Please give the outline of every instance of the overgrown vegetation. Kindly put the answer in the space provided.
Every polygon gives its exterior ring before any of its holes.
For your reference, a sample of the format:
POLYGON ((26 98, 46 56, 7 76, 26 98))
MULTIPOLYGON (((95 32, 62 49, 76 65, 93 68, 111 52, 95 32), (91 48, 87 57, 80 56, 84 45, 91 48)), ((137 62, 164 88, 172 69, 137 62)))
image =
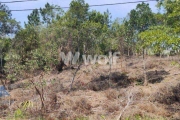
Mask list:
MULTIPOLYGON (((180 46, 180 13, 180 0, 161 0, 157 1, 157 7, 160 9, 164 9, 164 13, 153 13, 148 3, 143 2, 137 5, 135 9, 131 10, 127 17, 121 21, 119 17, 113 20, 111 14, 108 10, 103 13, 95 10, 90 10, 89 4, 82 0, 73 0, 70 4, 69 8, 66 12, 59 6, 47 3, 44 7, 32 11, 32 13, 27 16, 28 22, 24 24, 24 28, 20 26, 19 22, 12 18, 11 12, 7 6, 0 3, 0 64, 0 73, 3 77, 0 76, 1 81, 4 86, 7 83, 15 83, 27 78, 30 78, 29 83, 27 86, 35 89, 35 93, 39 96, 39 100, 41 105, 41 109, 36 111, 36 113, 32 110, 27 111, 32 104, 27 102, 19 108, 14 111, 14 119, 26 119, 26 116, 30 116, 29 113, 35 114, 36 118, 44 119, 49 111, 57 109, 61 107, 61 104, 57 102, 57 98, 56 93, 61 92, 67 93, 67 91, 61 83, 55 83, 47 83, 42 76, 38 85, 34 77, 41 74, 39 73, 57 71, 59 73, 63 70, 65 66, 76 70, 77 65, 71 67, 72 63, 65 64, 60 56, 60 52, 65 52, 66 55, 70 50, 72 53, 79 52, 83 55, 108 55, 108 52, 113 52, 120 51, 120 56, 122 61, 131 56, 142 55, 143 61, 143 75, 140 74, 138 78, 130 78, 122 69, 122 73, 115 72, 111 72, 111 64, 110 67, 109 74, 94 77, 90 83, 77 82, 73 83, 77 73, 80 68, 82 57, 78 60, 79 66, 73 78, 70 91, 75 92, 79 90, 90 90, 98 92, 104 91, 113 88, 126 88, 136 81, 136 85, 146 85, 149 83, 159 83, 164 79, 163 76, 170 74, 164 70, 159 70, 147 71, 159 65, 146 66, 146 54, 157 55, 161 57, 164 55, 178 55, 180 46), (47 87, 55 87, 49 92, 43 89, 50 89, 47 87)), ((92 106, 87 99, 80 99, 72 106, 72 110, 75 111, 76 115, 71 115, 78 120, 87 120, 89 115, 93 113, 92 106)), ((167 92, 168 96, 157 95, 158 102, 168 104, 179 101, 179 93, 178 95, 179 86, 178 86, 167 92), (172 98, 174 100, 167 101, 172 98)), ((106 110, 110 113, 116 113, 120 108, 115 104, 111 106, 106 105, 106 110)), ((119 98, 116 92, 108 93, 107 91, 106 95, 107 99, 112 101, 119 98)), ((129 117, 127 120, 132 119, 140 120, 141 119, 152 119, 145 116, 135 115, 134 118, 129 117)), ((60 111, 59 119, 66 119, 69 117, 65 111, 60 111)), ((179 61, 172 61, 170 65, 179 67, 179 61)), ((103 115, 102 119, 107 119, 103 115)), ((99 66, 96 63, 95 66, 99 66)))
POLYGON ((2 35, 6 36, 11 33, 16 36, 11 40, 6 39, 2 36, 1 41, 1 53, 3 53, 2 58, 5 64, 2 65, 1 69, 4 69, 8 80, 13 81, 19 80, 25 77, 25 73, 30 72, 31 74, 37 70, 48 70, 57 69, 57 67, 62 67, 60 61, 58 50, 61 48, 61 51, 66 52, 70 51, 74 52, 78 51, 83 54, 84 53, 93 55, 98 54, 106 54, 110 51, 120 51, 122 55, 134 55, 138 53, 143 53, 144 49, 153 51, 155 54, 167 49, 179 50, 179 27, 177 27, 179 23, 178 15, 179 1, 162 1, 158 2, 158 6, 163 8, 167 11, 163 14, 159 13, 156 14, 151 11, 151 9, 147 3, 138 4, 136 8, 130 11, 128 19, 124 18, 124 22, 120 22, 118 18, 112 22, 111 15, 108 10, 104 14, 94 10, 90 11, 89 6, 84 0, 71 1, 69 10, 65 12, 58 6, 47 3, 44 8, 33 10, 31 14, 28 17, 28 23, 25 23, 25 28, 20 28, 17 22, 11 18, 11 14, 6 5, 1 5, 1 17, 5 20, 1 20, 2 24, 1 27, 2 35), (10 24, 10 27, 5 26, 10 24))

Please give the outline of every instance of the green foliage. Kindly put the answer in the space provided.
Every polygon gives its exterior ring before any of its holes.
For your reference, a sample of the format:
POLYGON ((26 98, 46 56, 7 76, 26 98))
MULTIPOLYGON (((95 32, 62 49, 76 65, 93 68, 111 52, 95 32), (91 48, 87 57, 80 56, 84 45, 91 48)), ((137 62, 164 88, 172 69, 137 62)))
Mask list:
POLYGON ((26 112, 26 110, 32 107, 33 107, 33 103, 30 101, 26 101, 22 103, 21 103, 19 108, 16 110, 15 110, 13 119, 14 118, 16 120, 25 119, 27 117, 26 112))
POLYGON ((176 61, 172 61, 171 64, 173 66, 175 66, 180 67, 180 64, 176 61))
POLYGON ((16 120, 20 119, 24 119, 25 117, 24 113, 21 109, 17 109, 14 113, 14 119, 16 120))
MULTIPOLYGON (((26 73, 32 74, 38 70, 49 71, 56 68, 60 61, 59 53, 58 49, 63 47, 62 52, 66 53, 70 51, 74 52, 79 51, 82 55, 84 53, 93 55, 98 54, 108 54, 109 51, 120 51, 121 55, 126 54, 128 55, 132 52, 141 52, 142 49, 149 49, 154 53, 160 53, 164 50, 168 49, 177 50, 180 48, 180 12, 180 0, 160 0, 158 6, 158 7, 162 6, 166 11, 162 14, 160 13, 154 14, 148 4, 144 3, 138 4, 135 9, 131 10, 127 17, 122 21, 118 18, 111 22, 111 15, 108 10, 103 13, 101 13, 95 10, 90 11, 89 6, 84 0, 74 0, 70 3, 70 7, 65 13, 59 6, 47 4, 42 8, 34 10, 32 12, 28 17, 28 23, 26 24, 24 29, 19 29, 19 26, 15 19, 11 19, 11 12, 6 5, 0 4, 0 45, 3 62, 5 63, 4 68, 8 80, 15 81, 23 79, 26 73), (10 39, 3 37, 9 34, 13 34, 16 33, 14 38, 10 39)), ((26 101, 20 108, 15 111, 14 116, 18 119, 25 119, 25 110, 34 105, 26 101)), ((141 117, 140 115, 136 115, 133 119, 140 120, 142 119, 149 120, 152 118, 146 117, 141 117)), ((48 84, 43 80, 35 85, 41 87, 45 86, 48 84)), ((85 117, 81 117, 76 120, 89 120, 85 117)), ((137 85, 142 85, 142 80, 137 80, 137 85)), ((171 65, 180 65, 177 63, 172 61, 171 65)), ((106 119, 102 115, 101 118, 106 119)), ((97 67, 98 63, 94 66, 97 67)), ((128 117, 127 120, 132 118, 128 117)))
POLYGON ((20 57, 19 55, 15 53, 15 50, 11 50, 5 57, 5 59, 6 63, 4 68, 6 72, 7 76, 8 79, 12 81, 14 81, 18 80, 21 75, 22 75, 21 72, 22 74, 21 70, 24 69, 24 66, 20 64, 20 57))
POLYGON ((86 4, 84 0, 73 0, 70 4, 70 8, 68 12, 67 11, 67 15, 69 15, 69 20, 71 20, 73 24, 71 24, 71 27, 78 28, 79 28, 80 24, 84 22, 85 21, 87 21, 88 15, 89 5, 87 3, 86 4))
POLYGON ((155 24, 155 19, 151 9, 150 10, 149 4, 147 4, 143 2, 142 4, 138 4, 136 7, 136 9, 131 10, 130 14, 130 18, 129 23, 130 21, 130 27, 131 25, 132 29, 137 30, 139 32, 141 32, 147 30, 149 27, 150 26, 154 24, 155 24))
POLYGON ((139 39, 138 36, 139 33, 143 32, 149 28, 150 26, 155 25, 156 21, 155 17, 156 18, 148 4, 147 4, 143 2, 143 3, 137 5, 136 8, 136 9, 131 10, 129 14, 129 19, 124 21, 124 34, 125 40, 127 44, 127 49, 129 50, 131 47, 131 50, 135 52, 135 49, 138 52, 145 48, 141 45, 144 44, 144 40, 139 39))
POLYGON ((25 112, 28 108, 33 107, 33 103, 29 101, 25 101, 25 103, 24 101, 16 111, 15 109, 14 115, 14 119, 17 120, 21 119, 25 119, 26 115, 26 112, 25 112))
MULTIPOLYGON (((63 47, 62 52, 68 53, 69 51, 89 54, 93 55, 98 54, 108 54, 109 51, 120 51, 121 55, 125 54, 129 55, 133 53, 139 52, 143 49, 149 49, 155 53, 159 53, 164 50, 170 48, 174 50, 179 49, 180 40, 178 31, 179 17, 179 1, 161 1, 161 5, 166 9, 166 14, 157 14, 153 13, 148 4, 144 3, 138 4, 135 9, 131 10, 127 18, 122 21, 118 18, 111 22, 111 15, 108 10, 103 13, 93 10, 91 11, 88 4, 83 0, 73 0, 70 4, 70 8, 64 13, 60 7, 55 5, 51 5, 48 3, 38 11, 37 9, 32 11, 32 12, 28 17, 28 22, 25 26, 25 28, 18 31, 13 40, 0 40, 1 46, 3 46, 3 58, 5 62, 5 72, 9 80, 15 81, 25 77, 25 73, 33 74, 37 70, 49 71, 56 68, 60 61, 60 58, 58 49, 63 47)), ((1 9, 4 9, 4 12, 0 12, 0 17, 10 19, 11 15, 6 6, 1 6, 1 9)))
POLYGON ((4 5, 6 4, 1 4, 0 2, 0 34, 1 36, 5 36, 9 34, 13 34, 17 32, 18 31, 20 27, 18 22, 14 19, 13 20, 11 12, 8 7, 9 6, 4 5))
POLYGON ((161 0, 158 2, 158 6, 161 7, 163 7, 166 11, 165 10, 166 21, 166 25, 173 27, 176 31, 178 34, 180 31, 180 27, 179 29, 180 21, 180 17, 179 19, 180 15, 179 13, 180 9, 180 1, 178 0, 161 0))
POLYGON ((64 13, 64 12, 59 6, 55 5, 51 5, 48 3, 46 3, 44 8, 40 8, 40 12, 38 9, 33 10, 31 14, 29 15, 28 16, 28 24, 25 23, 26 28, 28 25, 36 27, 42 25, 47 25, 47 26, 54 22, 54 21, 59 20, 64 13))
POLYGON ((35 11, 34 9, 30 15, 28 15, 28 24, 32 26, 36 26, 40 25, 40 17, 38 9, 35 9, 35 11))
POLYGON ((20 109, 24 110, 24 111, 28 109, 29 108, 33 107, 33 102, 29 101, 24 101, 26 102, 21 103, 20 109))
POLYGON ((45 6, 45 8, 40 8, 40 12, 42 17, 42 23, 45 24, 49 25, 50 24, 54 21, 60 19, 60 18, 63 13, 63 11, 59 6, 55 5, 51 5, 48 3, 46 3, 45 6))
POLYGON ((79 117, 74 120, 90 120, 86 117, 79 117))
POLYGON ((101 115, 101 118, 104 120, 106 120, 104 115, 101 115))
POLYGON ((166 1, 161 1, 159 2, 159 6, 161 6, 161 5, 165 8, 166 12, 165 11, 164 17, 159 15, 161 17, 161 21, 163 17, 164 18, 163 23, 165 23, 157 26, 153 26, 151 27, 146 31, 145 31, 138 36, 142 39, 143 39, 144 43, 140 44, 144 47, 146 47, 148 46, 156 52, 160 52, 165 49, 169 49, 176 50, 180 48, 179 43, 180 45, 180 40, 179 36, 180 30, 178 26, 180 25, 180 21, 179 16, 180 16, 179 12, 180 8, 180 1, 178 0, 164 0, 166 1))
POLYGON ((4 68, 5 61, 4 57, 5 59, 5 55, 9 50, 11 44, 11 40, 9 39, 4 38, 0 38, 0 59, 2 62, 3 63, 0 62, 0 70, 4 68))
POLYGON ((152 49, 155 53, 161 52, 166 49, 171 48, 172 50, 176 50, 179 49, 180 38, 179 37, 174 30, 175 29, 170 28, 166 26, 156 26, 152 27, 148 30, 139 34, 139 36, 143 41, 144 39, 144 42, 139 44, 143 46, 144 47, 148 47, 152 49))
POLYGON ((159 117, 154 118, 146 116, 142 117, 143 116, 136 114, 138 115, 134 115, 136 116, 126 118, 125 120, 167 120, 165 118, 159 117))
POLYGON ((32 51, 36 49, 39 45, 39 41, 37 31, 32 27, 28 26, 26 29, 22 29, 22 30, 18 32, 15 38, 11 44, 11 46, 10 50, 6 53, 5 58, 6 63, 5 64, 5 70, 8 79, 14 81, 24 77, 23 74, 26 70, 26 72, 30 72, 36 69, 37 67, 36 61, 33 59, 32 55, 32 51))
POLYGON ((4 67, 5 60, 4 59, 6 53, 9 51, 9 47, 11 44, 11 40, 8 38, 5 37, 11 34, 15 34, 20 28, 19 23, 14 19, 12 17, 11 11, 9 9, 5 4, 1 4, 0 2, 0 66, 1 64, 0 68, 0 72, 4 67))

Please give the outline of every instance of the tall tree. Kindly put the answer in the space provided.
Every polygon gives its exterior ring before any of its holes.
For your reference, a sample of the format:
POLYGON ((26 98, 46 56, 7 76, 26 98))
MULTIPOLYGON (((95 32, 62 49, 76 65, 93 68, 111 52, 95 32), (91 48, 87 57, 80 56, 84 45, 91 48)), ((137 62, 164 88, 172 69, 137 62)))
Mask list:
POLYGON ((59 19, 62 15, 63 13, 63 11, 59 6, 55 5, 51 5, 48 3, 46 3, 44 8, 40 8, 40 12, 42 17, 42 23, 45 24, 49 25, 50 24, 55 20, 59 19))
MULTIPOLYGON (((150 26, 155 24, 155 20, 154 15, 150 7, 148 6, 150 5, 143 2, 142 3, 137 5, 136 8, 136 9, 131 10, 130 14, 130 18, 129 22, 130 25, 133 29, 136 34, 138 34, 148 29, 150 26)), ((143 53, 143 58, 144 74, 144 85, 147 85, 148 84, 147 80, 145 60, 145 55, 144 57, 146 47, 143 46, 143 48, 141 45, 145 43, 144 39, 137 39, 136 43, 138 43, 141 47, 138 47, 138 45, 136 45, 136 48, 141 49, 143 53)))
POLYGON ((78 28, 83 22, 88 20, 88 15, 89 5, 87 3, 86 4, 84 0, 73 0, 70 4, 70 8, 67 14, 69 14, 69 18, 73 21, 72 26, 74 28, 78 28))
POLYGON ((34 9, 30 15, 28 15, 28 24, 32 26, 36 26, 40 25, 40 15, 38 9, 35 9, 35 11, 34 9))
POLYGON ((146 47, 150 47, 154 52, 158 52, 160 53, 165 49, 173 49, 175 50, 180 48, 179 44, 180 44, 179 32, 180 28, 179 30, 180 21, 179 23, 180 17, 179 13, 180 7, 180 1, 178 0, 166 0, 164 1, 160 1, 159 5, 160 4, 161 6, 162 4, 166 11, 164 15, 165 15, 166 20, 164 23, 166 24, 162 24, 155 26, 150 27, 149 29, 140 33, 139 36, 144 42, 141 45, 141 47, 145 48, 146 47))
POLYGON ((144 46, 148 46, 149 45, 153 49, 155 53, 160 52, 165 49, 172 49, 176 50, 180 48, 180 37, 179 39, 180 31, 180 27, 179 29, 180 21, 180 17, 179 13, 180 9, 180 1, 176 0, 163 0, 165 1, 161 1, 158 3, 159 7, 161 6, 165 9, 165 13, 161 14, 161 19, 162 17, 165 19, 163 23, 164 24, 157 24, 156 26, 152 26, 151 28, 144 32, 139 35, 142 39, 146 40, 146 42, 144 44, 144 46))
POLYGON ((5 55, 9 50, 9 47, 11 43, 11 41, 8 37, 7 39, 7 36, 12 35, 13 35, 18 32, 18 31, 20 28, 19 24, 14 18, 13 20, 11 12, 8 7, 8 6, 5 5, 0 3, 0 72, 4 67, 4 61, 5 63, 4 59, 5 55))
POLYGON ((8 6, 5 5, 0 3, 0 33, 1 37, 9 34, 13 34, 17 32, 18 31, 20 27, 18 22, 14 19, 13 20, 11 12, 8 7, 8 6))
POLYGON ((148 6, 150 5, 143 2, 142 4, 138 4, 136 7, 136 9, 131 10, 130 15, 130 19, 129 21, 132 27, 139 32, 141 32, 147 30, 149 27, 150 26, 154 24, 155 24, 154 14, 153 13, 150 7, 148 6))

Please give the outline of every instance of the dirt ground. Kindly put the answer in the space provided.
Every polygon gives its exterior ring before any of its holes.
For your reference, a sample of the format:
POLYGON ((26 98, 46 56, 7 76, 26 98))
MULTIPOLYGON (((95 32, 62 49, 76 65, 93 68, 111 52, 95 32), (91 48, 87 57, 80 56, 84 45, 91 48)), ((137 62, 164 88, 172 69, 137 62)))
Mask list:
POLYGON ((34 120, 42 118, 46 120, 117 120, 121 119, 128 120, 180 120, 180 63, 177 57, 166 58, 152 57, 153 56, 145 58, 146 66, 146 73, 148 81, 148 86, 143 86, 144 78, 144 73, 142 57, 129 57, 123 59, 119 59, 117 64, 112 65, 110 70, 110 65, 101 65, 97 64, 93 65, 82 65, 76 75, 73 84, 71 91, 69 92, 73 76, 77 69, 66 69, 59 73, 49 72, 51 73, 42 73, 32 78, 26 79, 7 86, 10 92, 10 96, 5 98, 1 98, 1 101, 5 101, 9 100, 8 104, 0 103, 0 119, 6 119, 10 118, 25 119, 34 120), (42 107, 42 102, 41 98, 43 98, 44 107, 42 107), (18 109, 23 113, 16 113, 18 109), (41 95, 37 92, 40 91, 41 95), (33 81, 33 85, 31 81, 33 81))

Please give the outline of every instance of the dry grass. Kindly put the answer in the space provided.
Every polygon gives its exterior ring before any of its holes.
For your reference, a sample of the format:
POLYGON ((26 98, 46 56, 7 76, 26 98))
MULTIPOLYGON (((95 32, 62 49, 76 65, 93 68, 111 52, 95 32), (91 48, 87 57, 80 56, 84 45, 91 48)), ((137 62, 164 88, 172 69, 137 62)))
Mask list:
POLYGON ((107 112, 109 114, 115 114, 116 113, 117 115, 117 111, 121 110, 120 109, 119 105, 114 103, 115 104, 110 103, 112 104, 108 103, 105 103, 103 107, 107 112))
POLYGON ((149 70, 156 68, 158 68, 158 66, 157 62, 151 61, 150 62, 149 61, 147 65, 146 63, 146 69, 149 70))
POLYGON ((117 99, 118 97, 118 92, 117 91, 112 89, 109 89, 105 91, 105 95, 107 98, 107 99, 112 101, 117 99))
MULTIPOLYGON (((132 102, 124 112, 121 119, 129 118, 129 120, 135 120, 139 117, 146 120, 156 119, 160 120, 163 118, 178 120, 179 116, 180 116, 179 111, 180 106, 178 101, 180 101, 180 86, 179 81, 180 75, 178 74, 179 68, 170 65, 172 61, 160 61, 153 57, 154 58, 148 58, 146 63, 148 79, 151 81, 152 78, 155 82, 151 82, 148 86, 143 86, 138 83, 138 79, 144 81, 139 76, 143 74, 142 59, 140 58, 127 59, 127 60, 123 62, 122 69, 121 67, 121 63, 112 66, 112 71, 109 79, 109 65, 97 65, 83 66, 76 76, 72 91, 71 93, 67 94, 72 78, 74 70, 65 70, 58 74, 50 74, 44 75, 44 80, 46 80, 46 86, 44 87, 45 97, 46 111, 44 114, 45 119, 50 120, 60 119, 61 120, 74 120, 78 118, 93 120, 110 120, 116 119, 127 104, 127 96, 128 90, 132 88, 133 98, 132 102), (157 69, 158 75, 155 73, 157 69), (159 80, 160 77, 164 79, 159 80), (156 82, 158 80, 160 81, 156 82)), ((18 105, 24 101, 29 100, 33 101, 34 105, 33 108, 27 110, 27 116, 33 119, 39 119, 41 112, 41 105, 39 96, 35 92, 34 88, 29 86, 27 88, 28 80, 24 80, 22 85, 21 81, 14 84, 14 88, 10 92, 12 100, 16 100, 12 105, 5 110, 11 110, 12 116, 15 109, 16 111, 18 105)), ((33 79, 36 83, 40 82, 38 75, 33 79)), ((6 106, 2 106, 2 109, 7 107, 6 106)))
POLYGON ((92 113, 92 109, 91 111, 92 107, 91 104, 84 98, 79 99, 81 100, 76 101, 74 106, 73 107, 73 111, 74 111, 79 114, 88 115, 92 113))
POLYGON ((160 87, 157 93, 155 93, 154 97, 154 101, 156 101, 162 104, 165 104, 170 105, 174 103, 178 103, 180 100, 180 83, 175 86, 165 86, 161 88, 160 87))

